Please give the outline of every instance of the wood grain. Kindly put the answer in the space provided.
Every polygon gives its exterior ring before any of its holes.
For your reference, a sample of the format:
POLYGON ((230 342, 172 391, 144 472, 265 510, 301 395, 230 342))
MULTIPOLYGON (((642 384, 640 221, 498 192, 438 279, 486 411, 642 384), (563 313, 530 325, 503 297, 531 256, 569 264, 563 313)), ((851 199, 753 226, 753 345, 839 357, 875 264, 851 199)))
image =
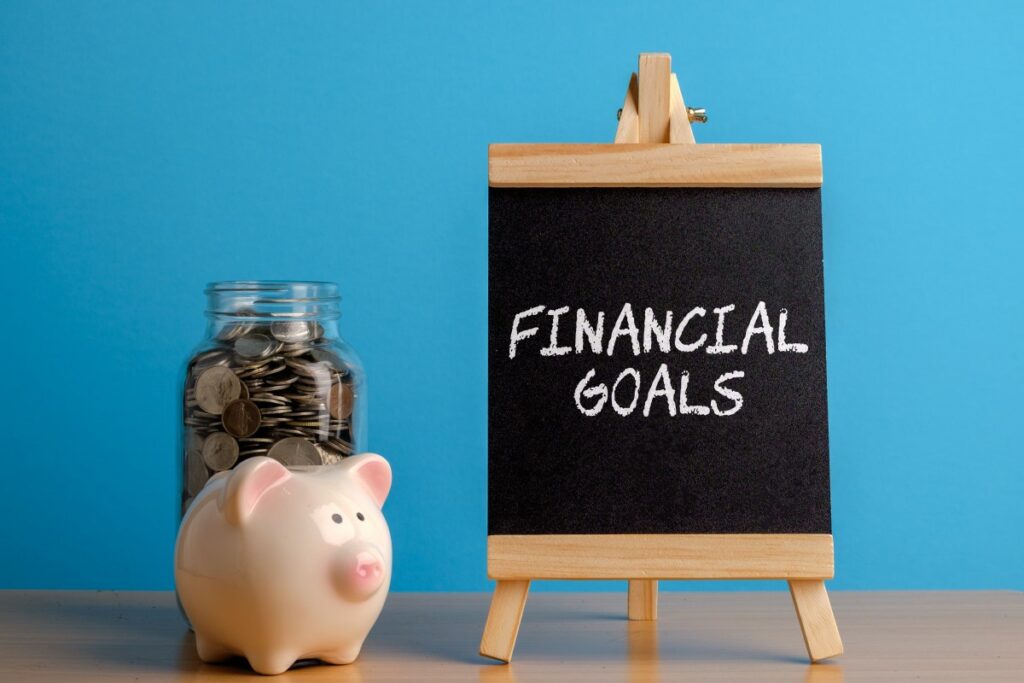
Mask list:
POLYGON ((637 76, 635 73, 631 75, 623 105, 620 111, 614 140, 614 144, 639 143, 639 119, 637 107, 637 76))
POLYGON ((489 148, 489 185, 495 187, 819 187, 822 183, 821 148, 815 144, 635 144, 492 144, 489 148))
POLYGON ((671 56, 665 53, 642 53, 639 58, 638 85, 639 143, 669 143, 669 124, 671 109, 671 56))
MULTIPOLYGON (((640 118, 638 114, 638 81, 636 73, 631 75, 623 105, 620 111, 614 140, 614 144, 635 144, 640 142, 640 118)), ((668 137, 665 142, 690 144, 695 143, 695 139, 687 110, 676 74, 671 74, 669 98, 670 103, 668 137)))
POLYGON ((808 655, 812 661, 819 661, 843 654, 843 646, 824 582, 820 580, 792 580, 788 582, 793 603, 796 610, 808 655))
POLYGON ((240 659, 224 665, 204 665, 196 658, 194 640, 179 616, 171 593, 0 591, 0 680, 21 683, 125 683, 139 680, 156 683, 217 681, 330 682, 564 681, 668 683, 672 681, 771 681, 829 683, 861 681, 1021 682, 1024 660, 1024 592, 832 592, 832 602, 843 629, 847 654, 827 664, 808 665, 788 595, 783 591, 749 593, 671 593, 663 587, 660 596, 660 620, 655 622, 628 621, 622 611, 622 593, 533 593, 513 664, 503 665, 475 654, 490 596, 483 594, 392 594, 358 661, 348 666, 307 665, 274 678, 255 676, 240 659))
POLYGON ((670 117, 669 142, 676 144, 694 144, 695 140, 687 109, 681 91, 677 76, 673 73, 671 77, 670 102, 670 117))
POLYGON ((658 603, 658 580, 637 579, 628 581, 627 615, 630 620, 639 621, 651 621, 657 619, 658 603))
POLYGON ((746 534, 686 535, 652 534, 604 535, 488 535, 488 576, 493 579, 709 579, 832 578, 834 571, 833 541, 830 534, 746 534))
MULTIPOLYGON (((636 621, 652 621, 657 619, 658 599, 658 584, 656 580, 637 579, 628 581, 627 611, 628 619, 636 621)), ((673 72, 670 76, 669 109, 669 128, 668 143, 695 143, 694 138, 676 75, 673 72)), ((639 118, 637 112, 637 98, 638 80, 636 75, 632 73, 623 107, 620 111, 619 123, 615 138, 615 144, 634 143, 639 142, 639 118)))
POLYGON ((511 660, 528 594, 530 584, 530 580, 514 580, 512 581, 498 581, 495 588, 480 644, 479 653, 484 656, 507 662, 511 660))

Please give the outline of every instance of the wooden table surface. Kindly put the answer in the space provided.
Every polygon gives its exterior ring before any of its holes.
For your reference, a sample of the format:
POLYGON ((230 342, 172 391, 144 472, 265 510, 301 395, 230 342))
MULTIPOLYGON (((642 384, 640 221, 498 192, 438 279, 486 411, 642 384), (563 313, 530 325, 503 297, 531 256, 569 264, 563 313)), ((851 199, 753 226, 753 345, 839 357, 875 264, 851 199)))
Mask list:
MULTIPOLYGON (((626 599, 624 593, 532 593, 512 665, 500 665, 476 654, 490 596, 482 594, 392 594, 357 663, 347 666, 305 665, 276 677, 275 681, 663 681, 697 680, 812 681, 1024 681, 1024 592, 832 592, 832 600, 847 653, 830 663, 809 665, 788 593, 661 593, 658 622, 631 622, 625 619, 626 599)), ((270 679, 253 674, 242 660, 226 665, 204 665, 196 659, 193 637, 179 617, 172 593, 0 591, 0 681, 221 681, 270 679)))

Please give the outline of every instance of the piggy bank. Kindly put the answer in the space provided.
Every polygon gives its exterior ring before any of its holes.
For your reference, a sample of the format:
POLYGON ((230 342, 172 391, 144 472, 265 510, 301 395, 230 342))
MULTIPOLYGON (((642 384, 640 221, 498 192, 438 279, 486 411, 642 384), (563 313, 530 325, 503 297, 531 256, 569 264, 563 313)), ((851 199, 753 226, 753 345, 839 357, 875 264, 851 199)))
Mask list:
POLYGON ((175 580, 180 602, 194 629, 199 657, 206 663, 243 655, 256 672, 268 674, 284 672, 298 659, 313 658, 341 665, 355 660, 386 599, 391 575, 392 551, 389 531, 381 510, 392 483, 391 468, 382 456, 362 453, 330 466, 289 469, 269 457, 256 457, 212 478, 191 505, 180 526, 175 552, 175 580))

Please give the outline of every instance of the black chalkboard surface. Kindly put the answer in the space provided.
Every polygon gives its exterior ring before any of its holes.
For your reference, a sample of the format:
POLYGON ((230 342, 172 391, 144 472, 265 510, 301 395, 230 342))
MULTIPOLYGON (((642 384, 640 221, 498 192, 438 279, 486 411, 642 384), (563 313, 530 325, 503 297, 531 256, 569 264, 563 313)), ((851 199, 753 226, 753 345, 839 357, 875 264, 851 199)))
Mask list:
POLYGON ((492 187, 489 191, 489 534, 656 534, 831 533, 830 511, 820 191, 816 188, 570 187, 492 187))

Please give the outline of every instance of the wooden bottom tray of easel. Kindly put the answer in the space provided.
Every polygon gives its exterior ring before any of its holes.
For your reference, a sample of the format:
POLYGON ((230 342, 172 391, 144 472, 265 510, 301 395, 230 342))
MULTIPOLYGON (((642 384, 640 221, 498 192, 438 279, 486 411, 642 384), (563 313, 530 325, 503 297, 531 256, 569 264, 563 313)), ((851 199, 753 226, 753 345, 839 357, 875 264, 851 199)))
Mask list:
POLYGON ((628 612, 630 620, 657 619, 657 580, 662 579, 787 579, 810 660, 818 661, 842 654, 842 643, 824 583, 834 575, 833 539, 830 534, 743 534, 721 535, 632 534, 628 535, 492 535, 488 537, 488 577, 497 581, 480 646, 480 654, 507 662, 511 660, 531 580, 549 579, 572 580, 624 579, 629 581, 628 612))

